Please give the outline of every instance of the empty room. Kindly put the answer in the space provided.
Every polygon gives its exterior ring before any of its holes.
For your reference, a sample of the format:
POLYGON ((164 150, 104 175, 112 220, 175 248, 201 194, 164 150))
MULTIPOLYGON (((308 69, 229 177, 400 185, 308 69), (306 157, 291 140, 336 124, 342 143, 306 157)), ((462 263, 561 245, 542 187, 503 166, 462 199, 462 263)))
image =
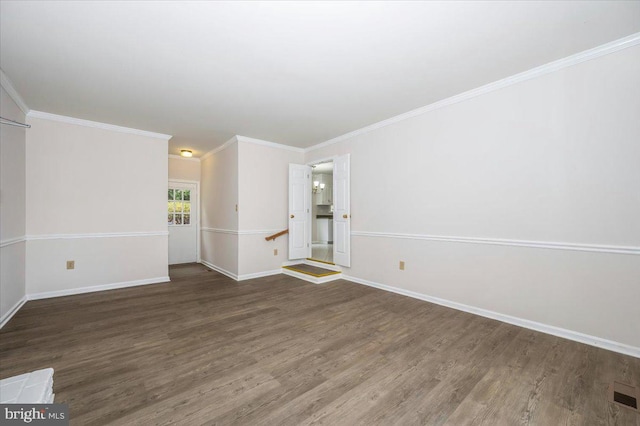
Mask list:
POLYGON ((379 1, 375 2, 39 1, 0 1, 0 424, 146 425, 640 425, 640 1, 379 1))

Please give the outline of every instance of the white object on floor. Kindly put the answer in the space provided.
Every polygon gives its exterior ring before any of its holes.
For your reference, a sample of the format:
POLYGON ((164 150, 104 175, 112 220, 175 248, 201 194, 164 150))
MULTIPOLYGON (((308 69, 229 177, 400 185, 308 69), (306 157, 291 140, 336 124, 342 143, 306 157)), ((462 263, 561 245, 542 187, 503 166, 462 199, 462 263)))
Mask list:
POLYGON ((0 380, 0 403, 4 404, 29 403, 47 404, 52 403, 54 399, 53 388, 53 377, 54 369, 48 368, 0 380))

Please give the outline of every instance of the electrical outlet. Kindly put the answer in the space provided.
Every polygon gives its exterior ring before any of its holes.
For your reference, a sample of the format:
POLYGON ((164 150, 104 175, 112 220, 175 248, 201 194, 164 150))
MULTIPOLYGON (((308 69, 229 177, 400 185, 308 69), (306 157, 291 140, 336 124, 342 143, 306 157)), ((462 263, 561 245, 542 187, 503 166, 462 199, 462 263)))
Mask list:
POLYGON ((278 254, 278 249, 274 249, 273 252, 274 252, 274 256, 277 256, 278 254))
POLYGON ((66 262, 66 268, 67 270, 71 270, 75 269, 75 261, 71 260, 70 260, 66 262))
POLYGON ((400 261, 399 264, 399 269, 401 270, 405 270, 405 263, 404 261, 400 261))

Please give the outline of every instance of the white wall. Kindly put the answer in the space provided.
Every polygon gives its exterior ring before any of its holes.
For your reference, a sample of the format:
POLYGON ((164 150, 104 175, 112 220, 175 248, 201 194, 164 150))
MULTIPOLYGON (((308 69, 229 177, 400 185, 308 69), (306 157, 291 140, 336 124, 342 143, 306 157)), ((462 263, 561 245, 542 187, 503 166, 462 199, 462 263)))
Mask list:
POLYGON ((238 144, 234 139, 222 149, 201 159, 201 254, 202 262, 215 269, 236 278, 238 271, 238 215, 236 208, 238 201, 238 144))
POLYGON ((166 196, 167 184, 167 140, 33 117, 28 117, 31 128, 27 134, 26 203, 27 257, 26 279, 28 293, 73 292, 81 288, 168 280, 167 254, 166 196), (66 270, 66 260, 75 260, 75 270, 66 270))
POLYGON ((273 241, 265 241, 266 236, 288 228, 288 163, 303 164, 303 151, 270 145, 263 145, 245 141, 239 136, 238 148, 239 157, 239 277, 271 271, 279 270, 283 262, 288 259, 288 235, 282 236, 273 241), (279 253, 274 256, 274 249, 279 253))
MULTIPOLYGON (((26 195, 25 172, 26 129, 7 125, 0 125, 0 325, 9 317, 26 294, 25 279, 25 199, 26 195)), ((25 115, 7 93, 4 88, 0 88, 0 115, 5 118, 24 123, 25 115)))
POLYGON ((640 258, 637 254, 640 239, 640 46, 635 46, 392 124, 307 153, 305 161, 351 152, 352 178, 352 267, 345 272, 356 278, 573 331, 617 342, 640 350, 640 258), (501 245, 500 239, 581 245, 631 246, 636 254, 623 254, 501 245), (489 240, 470 243, 428 240, 433 236, 466 237, 489 240), (399 260, 406 261, 406 271, 398 270, 399 260), (397 234, 413 234, 415 239, 397 234))
POLYGON ((170 180, 174 179, 179 180, 200 181, 201 171, 200 161, 193 158, 185 158, 173 156, 169 156, 168 163, 168 175, 170 180))

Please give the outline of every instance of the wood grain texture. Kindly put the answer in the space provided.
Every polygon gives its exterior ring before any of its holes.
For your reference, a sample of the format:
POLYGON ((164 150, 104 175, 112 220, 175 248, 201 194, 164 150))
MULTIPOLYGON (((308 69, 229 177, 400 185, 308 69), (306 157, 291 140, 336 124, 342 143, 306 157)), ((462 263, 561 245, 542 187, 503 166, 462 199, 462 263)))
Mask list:
POLYGON ((640 385, 640 359, 634 358, 342 280, 320 285, 310 284, 289 276, 277 275, 238 283, 199 264, 172 266, 170 283, 28 302, 0 332, 0 378, 53 366, 56 401, 70 404, 71 423, 78 425, 122 424, 345 425, 640 425, 640 415, 607 402, 607 387, 612 380, 640 385))

